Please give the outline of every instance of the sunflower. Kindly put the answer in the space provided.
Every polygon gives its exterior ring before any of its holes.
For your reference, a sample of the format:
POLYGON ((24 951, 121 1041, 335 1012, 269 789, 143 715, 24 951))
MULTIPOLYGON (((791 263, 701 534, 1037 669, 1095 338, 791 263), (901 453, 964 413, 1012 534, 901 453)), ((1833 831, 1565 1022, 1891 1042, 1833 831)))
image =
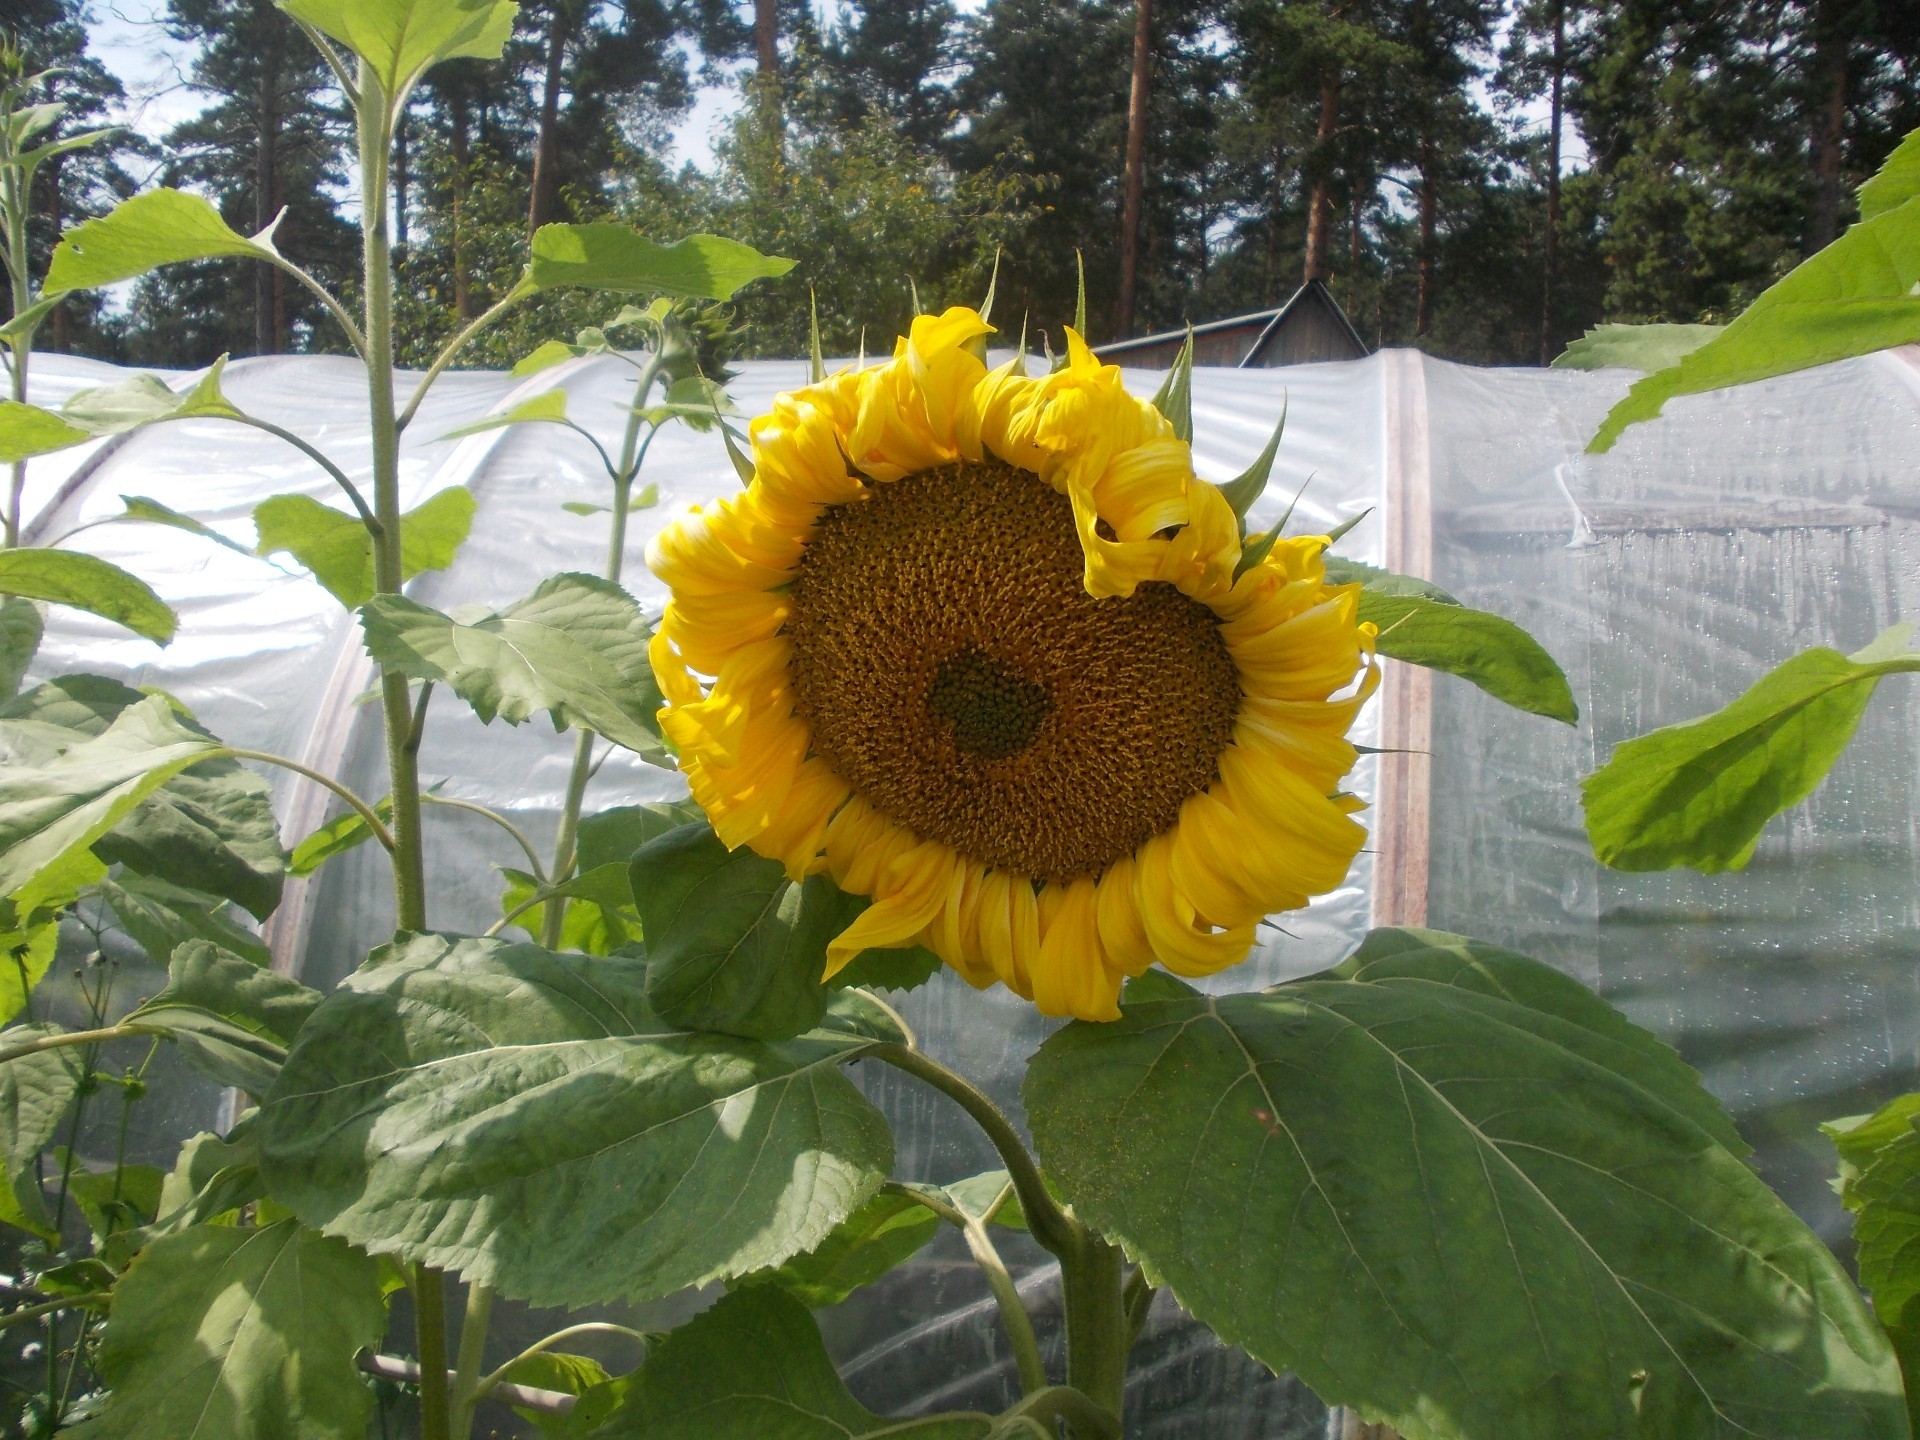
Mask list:
POLYGON ((978 988, 1001 982, 1048 1014, 1114 1019, 1121 982, 1157 962, 1181 976, 1208 975, 1247 957, 1258 921, 1338 886, 1365 837, 1339 784, 1357 757, 1345 735, 1373 684, 1372 628, 1357 621, 1358 587, 1325 584, 1322 537, 1284 539, 1246 566, 1236 515, 1220 490, 1195 478, 1188 445, 1070 330, 1068 364, 1044 378, 983 362, 987 321, 968 308, 917 317, 889 362, 784 394, 750 428, 755 474, 743 493, 697 509, 655 539, 648 561, 673 594, 651 646, 664 730, 720 839, 779 860, 794 879, 821 872, 873 902, 828 948, 829 975, 864 949, 924 944, 978 988))

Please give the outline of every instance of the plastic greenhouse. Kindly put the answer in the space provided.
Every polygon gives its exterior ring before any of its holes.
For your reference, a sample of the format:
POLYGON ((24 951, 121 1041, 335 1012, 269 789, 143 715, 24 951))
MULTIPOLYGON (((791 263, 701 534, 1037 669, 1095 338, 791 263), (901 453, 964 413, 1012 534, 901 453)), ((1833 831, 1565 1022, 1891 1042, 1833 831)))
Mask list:
MULTIPOLYGON (((1677 403, 1602 458, 1581 451, 1630 374, 1476 370, 1397 351, 1342 364, 1194 373, 1195 456, 1202 477, 1221 481, 1245 468, 1286 406, 1286 437, 1256 520, 1271 523, 1298 491, 1295 531, 1364 515, 1342 552, 1436 582, 1467 603, 1512 617, 1566 668, 1583 715, 1575 729, 1505 709, 1463 683, 1394 665, 1356 737, 1379 750, 1356 774, 1373 840, 1344 888, 1280 923, 1232 984, 1241 989, 1326 968, 1382 922, 1468 932, 1554 963, 1678 1047, 1755 1143, 1763 1176, 1831 1243, 1846 1235, 1816 1121, 1869 1108, 1920 1080, 1914 711, 1895 684, 1814 800, 1774 825, 1745 873, 1621 875, 1596 864, 1582 834, 1578 784, 1622 739, 1719 707, 1770 667, 1811 644, 1852 650, 1920 606, 1920 350, 1913 347, 1677 403)), ((230 743, 276 751, 380 795, 385 762, 358 625, 310 578, 172 529, 130 524, 91 528, 71 542, 141 575, 181 614, 180 636, 164 650, 73 610, 55 609, 32 678, 90 669, 173 692, 230 743)), ((517 597, 551 571, 592 567, 603 530, 560 505, 602 498, 599 463, 581 438, 536 425, 435 440, 547 388, 564 387, 575 420, 616 437, 632 374, 612 359, 588 357, 534 375, 448 374, 404 439, 403 504, 462 483, 480 500, 473 536, 449 571, 421 575, 410 591, 440 609, 517 597)), ((33 462, 25 543, 43 545, 147 495, 251 547, 251 507, 290 490, 330 500, 327 479, 279 439, 213 419, 148 428, 33 462)), ((1004 1403, 1012 1367, 978 1276, 953 1235, 821 1319, 862 1401, 886 1411, 1004 1403)), ((1162 1440, 1325 1435, 1330 1417, 1305 1389, 1222 1347, 1160 1296, 1135 1363, 1128 1433, 1162 1440)), ((328 987, 391 928, 391 898, 369 846, 290 888, 265 932, 277 968, 328 987)), ((565 746, 449 707, 427 741, 422 774, 544 833, 566 782, 565 746)), ((1001 989, 978 995, 947 974, 901 1003, 929 1050, 955 1061, 1017 1111, 1019 1068, 1051 1025, 1001 989)), ((239 361, 224 376, 232 401, 349 461, 366 453, 364 371, 349 360, 299 357, 239 361)), ((942 1101, 881 1066, 853 1072, 892 1122, 904 1165, 938 1180, 991 1167, 993 1152, 942 1101)), ((433 925, 477 932, 500 914, 488 866, 517 863, 501 832, 455 810, 434 810, 433 925)), ((649 536, 677 511, 737 484, 718 436, 666 429, 647 464, 660 504, 634 518, 627 583, 648 607, 663 597, 638 560, 649 536)), ((171 1067, 130 1158, 163 1164, 180 1137, 218 1123, 230 1097, 171 1067)), ((594 782, 598 804, 673 797, 678 779, 617 751, 594 782)), ((47 407, 122 372, 70 357, 36 356, 32 400, 47 407)), ((321 787, 276 771, 277 813, 289 842, 318 827, 337 805, 321 787)), ((801 363, 750 362, 730 387, 748 415, 806 377, 801 363)), ((1023 1291, 1042 1296, 1053 1281, 1044 1251, 1024 1242, 1010 1248, 1023 1291)), ((97 1151, 114 1141, 103 1119, 84 1140, 97 1151)), ((1160 377, 1137 371, 1130 387, 1151 395, 1160 377)))

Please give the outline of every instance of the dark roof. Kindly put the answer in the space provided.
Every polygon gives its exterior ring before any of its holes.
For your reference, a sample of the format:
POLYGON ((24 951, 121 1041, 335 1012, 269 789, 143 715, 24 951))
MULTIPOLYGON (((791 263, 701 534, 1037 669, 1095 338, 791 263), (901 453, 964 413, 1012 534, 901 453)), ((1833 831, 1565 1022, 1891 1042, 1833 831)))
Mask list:
MULTIPOLYGON (((1323 282, 1316 279, 1305 282, 1281 307, 1215 320, 1190 327, 1197 341, 1237 330, 1253 331, 1253 338, 1236 363, 1239 368, 1259 367, 1262 355, 1304 307, 1317 307, 1335 322, 1337 332, 1351 344, 1354 358, 1364 356, 1370 351, 1323 282)), ((1112 342, 1097 348, 1093 353, 1107 359, 1184 344, 1189 329, 1183 328, 1112 342)))

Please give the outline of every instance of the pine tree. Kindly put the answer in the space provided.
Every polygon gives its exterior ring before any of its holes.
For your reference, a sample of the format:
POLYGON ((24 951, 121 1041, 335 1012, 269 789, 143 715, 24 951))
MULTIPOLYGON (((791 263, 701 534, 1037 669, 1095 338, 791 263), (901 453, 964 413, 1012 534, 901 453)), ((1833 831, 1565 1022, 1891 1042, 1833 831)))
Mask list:
POLYGON ((876 115, 889 121, 910 144, 930 147, 943 139, 954 123, 953 99, 948 82, 956 63, 956 12, 951 0, 853 0, 833 27, 822 38, 821 50, 829 88, 841 119, 854 124, 876 115))

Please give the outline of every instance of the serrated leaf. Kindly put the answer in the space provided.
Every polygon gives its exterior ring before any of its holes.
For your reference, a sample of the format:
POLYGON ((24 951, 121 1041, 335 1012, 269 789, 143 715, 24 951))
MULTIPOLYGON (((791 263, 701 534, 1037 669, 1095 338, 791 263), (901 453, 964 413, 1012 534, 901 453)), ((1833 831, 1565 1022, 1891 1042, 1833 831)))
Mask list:
POLYGON ((567 410, 568 395, 564 390, 553 389, 527 399, 499 414, 489 416, 472 424, 448 432, 438 438, 445 441, 525 423, 553 423, 570 426, 567 410))
MULTIPOLYGON (((5 1166, 4 1185, 0 1187, 0 1219, 57 1244, 58 1236, 47 1211, 37 1169, 38 1156, 54 1139, 82 1085, 86 1071, 79 1046, 69 1046, 37 1052, 0 1064, 0 1163, 5 1166)), ((0 1046, 12 1046, 64 1032, 59 1025, 39 1024, 15 1027, 0 1033, 0 1046)))
POLYGON ((788 880, 781 862, 764 858, 743 847, 729 851, 706 823, 685 825, 643 845, 631 861, 631 889, 641 917, 650 962, 645 993, 656 1014, 684 1028, 775 1040, 796 1036, 818 1025, 825 1011, 828 993, 821 979, 827 942, 841 929, 839 891, 822 876, 797 884, 788 880))
POLYGON ((431 65, 452 58, 498 59, 510 34, 518 6, 510 0, 281 0, 281 9, 346 46, 372 66, 388 99, 402 95, 431 65))
POLYGON ((268 1091, 293 1041, 322 998, 319 993, 204 940, 181 944, 170 959, 168 985, 127 1017, 128 1022, 162 1027, 179 1043, 188 1062, 217 1082, 260 1096, 268 1091))
POLYGON ((383 667, 415 678, 448 684, 488 723, 497 716, 517 725, 539 710, 549 711, 558 730, 576 723, 644 756, 664 755, 655 718, 660 699, 646 654, 651 630, 635 602, 617 584, 585 574, 564 574, 547 579, 528 597, 469 625, 404 597, 384 595, 366 603, 361 613, 368 651, 383 667))
POLYGON ((1151 403, 1171 425, 1176 438, 1190 442, 1192 438, 1192 373, 1194 354, 1193 330, 1189 325, 1183 345, 1151 403))
POLYGON ((1331 555, 1324 557, 1328 584, 1361 583, 1359 619, 1378 626, 1378 654, 1458 676, 1512 707, 1569 724, 1578 723, 1578 709, 1563 671, 1538 642, 1510 620, 1465 606, 1431 583, 1331 555))
POLYGON ((263 1198, 257 1162, 257 1148, 252 1144, 248 1127, 243 1123, 226 1139, 204 1131, 183 1142, 172 1170, 162 1181, 154 1220, 150 1224, 113 1233, 102 1247, 101 1256, 114 1269, 124 1269, 138 1251, 163 1236, 174 1234, 200 1224, 237 1224, 241 1207, 263 1198))
POLYGON ((1600 324, 1591 327, 1551 362, 1552 368, 1589 371, 1610 368, 1627 368, 1649 373, 1675 364, 1722 332, 1724 326, 1707 324, 1600 324))
MULTIPOLYGON (((288 869, 293 876, 305 876, 314 872, 329 859, 353 849, 372 838, 373 832, 358 811, 348 810, 326 822, 299 842, 289 856, 288 869)), ((392 799, 386 796, 371 807, 383 822, 391 822, 392 799)))
POLYGON ((201 196, 159 187, 123 201, 105 216, 91 219, 66 232, 51 257, 43 286, 47 292, 92 289, 131 279, 165 264, 228 256, 276 262, 278 255, 271 242, 273 226, 249 238, 230 228, 213 205, 201 196))
POLYGON ((938 1414, 907 1420, 877 1416, 860 1405, 842 1383, 806 1306, 776 1286, 751 1286, 733 1292, 697 1318, 669 1334, 634 1377, 619 1406, 593 1436, 598 1440, 844 1440, 884 1436, 892 1440, 984 1440, 994 1428, 994 1418, 983 1414, 938 1414))
POLYGON ((8 596, 0 599, 0 701, 10 700, 16 695, 43 638, 44 626, 37 604, 24 598, 8 596))
POLYGON ((775 1284, 811 1308, 838 1305, 856 1290, 872 1283, 917 1254, 939 1232, 944 1220, 909 1195, 886 1189, 872 1198, 810 1252, 794 1257, 781 1266, 744 1277, 740 1284, 775 1284))
POLYGON ((9 898, 20 913, 27 914, 53 890, 60 888, 69 861, 87 851, 166 781, 190 765, 217 753, 218 744, 181 726, 161 697, 151 697, 122 711, 103 734, 78 743, 41 765, 14 765, 0 772, 0 895, 9 898))
POLYGON ((0 594, 58 603, 109 619, 162 646, 168 643, 176 632, 177 616, 144 582, 113 564, 82 552, 26 547, 0 550, 0 594))
POLYGON ((1041 1047, 1022 1092, 1046 1173, 1077 1213, 1166 1280, 1186 1310, 1275 1370, 1292 1369, 1329 1404, 1345 1404, 1415 1440, 1614 1440, 1623 1435, 1901 1438, 1908 1428, 1895 1359, 1843 1269, 1730 1148, 1690 1118, 1710 1102, 1678 1061, 1657 1062, 1651 1041, 1555 976, 1518 986, 1534 963, 1451 937, 1408 936, 1381 958, 1257 994, 1210 997, 1168 981, 1130 991, 1117 1023, 1072 1023, 1041 1047), (1497 955, 1497 975, 1462 963, 1497 955))
POLYGON ((224 912, 224 905, 217 897, 179 887, 165 881, 129 873, 115 880, 101 880, 96 888, 122 928, 156 965, 165 966, 177 947, 191 940, 210 941, 260 967, 270 963, 270 953, 258 935, 242 928, 224 912))
POLYGON ((778 1044, 673 1031, 652 1014, 644 999, 645 959, 558 954, 495 940, 412 934, 376 951, 309 1018, 257 1121, 269 1193, 311 1224, 359 1244, 446 1269, 535 1304, 583 1305, 620 1297, 643 1299, 778 1264, 816 1243, 874 1192, 893 1160, 885 1121, 837 1069, 871 1043, 863 1036, 824 1029, 778 1044))
POLYGON ((1823 647, 1802 652, 1777 667, 1725 708, 1699 719, 1658 729, 1617 746, 1606 764, 1582 783, 1588 837, 1599 860, 1619 870, 1640 871, 1686 866, 1710 873, 1744 868, 1768 820, 1811 795, 1843 752, 1882 676, 1920 670, 1920 654, 1907 650, 1912 625, 1888 629, 1873 645, 1851 657, 1823 647))
POLYGON ((718 300, 729 300, 738 289, 753 280, 778 277, 793 268, 794 261, 765 255, 740 242, 709 235, 695 235, 663 247, 626 226, 599 221, 587 224, 548 224, 536 231, 523 286, 533 290, 573 286, 614 293, 647 293, 718 300))
MULTIPOLYGON (((359 607, 375 594, 375 567, 373 539, 358 516, 340 512, 302 495, 281 495, 261 503, 252 513, 259 540, 256 553, 264 556, 285 550, 348 609, 359 607)), ((471 490, 452 486, 435 494, 402 517, 402 579, 408 579, 428 569, 447 569, 468 535, 476 506, 471 490)))
POLYGON ((11 400, 0 401, 0 464, 14 464, 39 455, 56 452, 94 439, 90 432, 52 412, 39 407, 11 400))
POLYGON ((1629 425, 1658 417, 1668 399, 1764 379, 1920 340, 1920 199, 1914 196, 1855 225, 1766 290, 1719 334, 1671 365, 1641 378, 1608 414, 1587 447, 1589 453, 1607 452, 1629 425))
POLYGON ((1920 128, 1908 134, 1874 176, 1861 185, 1858 194, 1861 220, 1871 221, 1903 205, 1920 194, 1920 128))
POLYGON ((177 393, 156 376, 142 373, 110 385, 82 390, 71 396, 62 407, 62 418, 96 436, 118 434, 146 425, 170 420, 201 417, 234 418, 241 414, 224 396, 220 383, 227 357, 223 354, 191 388, 177 393))
POLYGON ((202 1224, 155 1241, 144 1250, 118 1284, 97 1361, 112 1391, 103 1414, 74 1433, 89 1440, 138 1440, 165 1435, 170 1440, 363 1440, 373 1399, 354 1366, 356 1354, 379 1344, 387 1322, 375 1262, 334 1239, 314 1235, 289 1220, 261 1229, 202 1224))

